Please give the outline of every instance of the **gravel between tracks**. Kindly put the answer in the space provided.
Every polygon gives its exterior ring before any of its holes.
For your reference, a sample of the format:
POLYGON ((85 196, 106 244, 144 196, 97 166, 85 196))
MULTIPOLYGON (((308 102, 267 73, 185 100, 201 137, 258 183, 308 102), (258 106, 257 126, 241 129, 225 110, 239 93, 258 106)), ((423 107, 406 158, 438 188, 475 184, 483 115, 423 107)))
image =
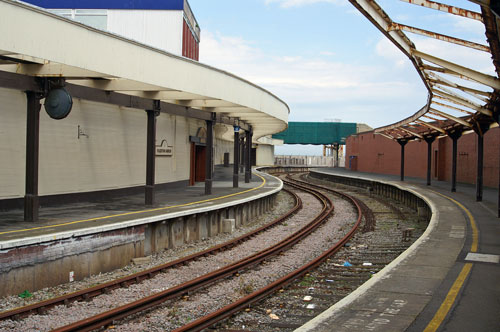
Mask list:
POLYGON ((342 199, 334 198, 335 212, 334 216, 325 224, 308 237, 280 256, 246 272, 218 283, 202 292, 198 292, 184 301, 171 302, 154 311, 140 317, 133 321, 116 327, 116 331, 170 331, 191 321, 216 310, 276 280, 301 266, 319 255, 343 237, 356 221, 357 215, 352 206, 342 199))
MULTIPOLYGON (((44 331, 82 319, 105 309, 107 310, 167 288, 227 264, 250 254, 277 241, 278 238, 282 238, 301 227, 300 219, 305 220, 310 219, 310 214, 315 214, 319 203, 308 194, 301 194, 305 208, 297 216, 290 219, 282 225, 274 228, 240 245, 234 250, 230 250, 211 257, 203 258, 186 266, 161 274, 156 277, 125 289, 115 290, 109 294, 100 296, 91 302, 75 302, 70 307, 59 306, 51 310, 45 315, 33 315, 21 321, 7 321, 0 322, 0 330, 18 330, 21 326, 23 331, 44 331)), ((113 274, 100 275, 94 278, 90 278, 83 283, 76 283, 38 292, 34 295, 39 302, 46 294, 62 293, 86 287, 93 284, 104 282, 135 271, 138 267, 130 266, 113 274)), ((202 250, 215 244, 213 239, 197 244, 192 244, 168 254, 168 258, 162 261, 169 261, 190 253, 202 250)), ((186 316, 182 321, 187 320, 198 311, 195 307, 191 310, 187 309, 178 309, 174 308, 168 310, 167 315, 176 316, 176 312, 182 312, 186 316)), ((290 206, 290 198, 279 200, 278 208, 274 210, 280 215, 280 205, 286 206, 283 210, 288 210, 290 206)), ((236 289, 248 289, 247 282, 239 280, 236 289)), ((226 285, 221 291, 226 295, 230 293, 226 285)), ((194 301, 190 300, 184 303, 193 305, 194 301)), ((219 303, 217 296, 208 295, 213 298, 219 303)), ((223 239, 219 239, 220 243, 226 241, 227 237, 223 239)), ((248 232, 248 228, 244 231, 240 229, 240 233, 248 232)), ((165 330, 165 325, 157 330, 165 330)), ((10 304, 16 299, 11 297, 10 304)), ((269 277, 274 273, 265 273, 269 277)), ((138 325, 134 330, 142 329, 138 325)), ((150 265, 140 267, 146 269, 150 265)), ((257 280, 254 287, 258 286, 257 280)))

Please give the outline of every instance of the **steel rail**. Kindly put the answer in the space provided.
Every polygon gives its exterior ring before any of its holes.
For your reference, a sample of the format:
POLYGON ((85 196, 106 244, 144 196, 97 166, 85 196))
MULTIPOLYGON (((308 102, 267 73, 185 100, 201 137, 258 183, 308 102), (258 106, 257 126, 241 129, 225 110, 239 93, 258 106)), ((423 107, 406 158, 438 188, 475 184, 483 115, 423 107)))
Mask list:
POLYGON ((87 301, 92 298, 121 287, 126 287, 132 284, 142 282, 143 280, 150 279, 160 273, 164 272, 169 269, 186 264, 199 258, 208 256, 231 248, 271 228, 276 226, 297 212, 302 208, 302 200, 296 194, 291 191, 283 189, 291 194, 295 202, 294 206, 286 213, 271 222, 241 236, 221 244, 212 247, 197 253, 139 272, 92 287, 40 302, 25 306, 6 311, 0 313, 0 320, 11 319, 18 319, 36 313, 44 313, 50 308, 57 305, 68 304, 76 301, 83 300, 87 301))
MULTIPOLYGON (((362 216, 362 209, 357 199, 349 195, 330 189, 326 189, 349 200, 358 211, 358 217, 356 223, 352 228, 342 239, 319 256, 303 266, 257 291, 242 298, 237 301, 201 318, 179 328, 172 332, 191 332, 200 331, 211 326, 220 321, 231 316, 233 314, 246 308, 250 305, 261 300, 270 294, 284 287, 293 281, 315 268, 345 245, 350 240, 361 224, 362 216)), ((325 189, 325 188, 311 184, 308 185, 325 189)), ((290 185, 287 180, 285 183, 290 185)), ((298 182, 298 180, 293 180, 298 182)))
POLYGON ((284 251, 295 244, 318 228, 334 210, 332 201, 325 195, 302 186, 293 183, 292 186, 300 188, 300 190, 308 192, 316 197, 323 203, 323 207, 320 213, 309 223, 298 231, 278 243, 255 254, 234 263, 171 288, 105 312, 53 330, 54 332, 81 331, 90 331, 113 324, 119 320, 149 309, 154 307, 168 300, 182 296, 196 290, 207 286, 217 281, 235 274, 242 270, 260 263, 284 251))

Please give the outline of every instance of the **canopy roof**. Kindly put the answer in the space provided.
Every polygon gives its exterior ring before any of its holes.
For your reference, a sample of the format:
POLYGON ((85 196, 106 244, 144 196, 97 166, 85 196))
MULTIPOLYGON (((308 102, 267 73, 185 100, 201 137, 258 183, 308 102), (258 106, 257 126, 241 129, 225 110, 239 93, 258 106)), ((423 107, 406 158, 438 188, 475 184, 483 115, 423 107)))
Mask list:
MULTIPOLYGON (((408 57, 415 67, 428 91, 427 103, 413 115, 396 123, 375 129, 375 132, 391 139, 400 140, 420 139, 429 136, 447 135, 456 131, 473 130, 481 135, 493 124, 498 120, 499 107, 498 106, 500 83, 498 76, 500 72, 500 51, 498 30, 500 25, 498 1, 480 0, 469 0, 481 6, 481 12, 476 12, 428 0, 400 0, 409 6, 417 5, 430 10, 437 10, 450 15, 457 15, 465 18, 482 22, 485 28, 488 45, 484 45, 457 37, 445 35, 393 21, 375 0, 348 0, 404 54, 408 57), (417 49, 414 43, 408 37, 404 31, 439 40, 444 43, 451 43, 480 52, 490 53, 496 70, 495 76, 474 70, 463 64, 455 63, 432 54, 425 53, 417 49)), ((412 18, 406 17, 407 21, 412 18)))
MULTIPOLYGON (((255 139, 284 130, 287 126, 289 108, 283 101, 268 91, 230 73, 103 31, 79 23, 50 13, 42 9, 27 4, 9 0, 0 0, 0 10, 2 14, 0 29, 3 33, 0 39, 0 86, 25 90, 27 85, 35 85, 27 78, 50 78, 63 78, 69 91, 77 98, 87 98, 140 109, 149 105, 163 112, 203 119, 213 119, 228 126, 237 125, 246 130, 253 130, 255 139)), ((232 137, 232 129, 227 131, 226 138, 232 137)))

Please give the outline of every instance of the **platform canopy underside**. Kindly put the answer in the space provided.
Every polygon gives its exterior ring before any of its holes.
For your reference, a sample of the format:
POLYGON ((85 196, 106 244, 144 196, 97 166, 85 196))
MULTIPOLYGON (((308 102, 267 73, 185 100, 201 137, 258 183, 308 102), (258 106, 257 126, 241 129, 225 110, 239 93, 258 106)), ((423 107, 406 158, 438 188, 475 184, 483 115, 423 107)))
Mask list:
MULTIPOLYGON (((229 126, 237 125, 244 130, 253 130, 255 140, 263 136, 279 132, 287 128, 289 109, 285 103, 273 94, 243 79, 229 73, 186 58, 174 55, 117 35, 102 31, 53 14, 34 6, 10 0, 0 0, 0 10, 2 14, 0 29, 3 33, 0 39, 0 86, 22 90, 46 90, 48 81, 58 80, 64 82, 66 89, 76 98, 105 102, 140 110, 155 109, 161 112, 201 119, 210 120, 229 126)), ((227 139, 232 139, 232 129, 227 131, 227 139)))
POLYGON ((500 71, 500 49, 498 29, 500 25, 498 2, 487 0, 469 0, 481 6, 481 12, 476 12, 428 0, 400 0, 410 6, 416 5, 431 10, 437 10, 448 15, 457 15, 472 20, 481 21, 484 25, 488 46, 455 36, 450 36, 393 21, 380 5, 375 0, 348 0, 404 54, 408 57, 419 74, 428 92, 427 102, 411 116, 396 123, 375 129, 374 132, 391 139, 404 141, 429 137, 445 136, 458 131, 462 132, 472 130, 481 135, 492 126, 498 123, 500 79, 498 79, 500 71), (493 75, 468 68, 466 64, 455 63, 431 53, 426 53, 419 50, 405 32, 438 40, 443 43, 450 43, 479 52, 490 53, 497 74, 493 75))

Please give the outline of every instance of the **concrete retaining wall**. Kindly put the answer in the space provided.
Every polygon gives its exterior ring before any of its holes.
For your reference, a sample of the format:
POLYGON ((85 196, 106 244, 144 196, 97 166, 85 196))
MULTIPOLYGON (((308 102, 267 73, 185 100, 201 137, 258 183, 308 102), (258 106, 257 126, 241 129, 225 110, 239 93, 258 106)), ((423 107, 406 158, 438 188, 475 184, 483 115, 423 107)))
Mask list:
POLYGON ((173 218, 168 218, 150 223, 121 229, 106 231, 88 235, 79 236, 0 250, 0 296, 19 294, 25 290, 34 291, 68 282, 71 274, 75 280, 80 280, 91 275, 110 271, 128 265, 133 258, 148 256, 165 249, 175 248, 184 244, 198 241, 218 234, 223 231, 223 220, 227 218, 235 219, 236 228, 249 223, 253 219, 269 210, 274 205, 277 193, 237 205, 173 218))

